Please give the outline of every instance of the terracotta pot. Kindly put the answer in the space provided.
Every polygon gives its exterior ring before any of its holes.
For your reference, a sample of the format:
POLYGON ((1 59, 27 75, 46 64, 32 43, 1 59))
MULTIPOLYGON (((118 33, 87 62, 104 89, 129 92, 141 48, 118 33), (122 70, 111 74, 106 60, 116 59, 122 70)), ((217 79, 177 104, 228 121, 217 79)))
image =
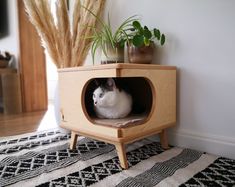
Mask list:
POLYGON ((146 64, 150 64, 152 62, 154 54, 154 43, 152 43, 148 46, 137 47, 133 45, 132 44, 127 47, 128 53, 129 62, 131 63, 146 64))
POLYGON ((117 47, 113 48, 109 43, 107 46, 106 44, 106 49, 107 57, 102 51, 101 60, 101 64, 118 63, 123 63, 124 61, 124 49, 119 47, 117 47))

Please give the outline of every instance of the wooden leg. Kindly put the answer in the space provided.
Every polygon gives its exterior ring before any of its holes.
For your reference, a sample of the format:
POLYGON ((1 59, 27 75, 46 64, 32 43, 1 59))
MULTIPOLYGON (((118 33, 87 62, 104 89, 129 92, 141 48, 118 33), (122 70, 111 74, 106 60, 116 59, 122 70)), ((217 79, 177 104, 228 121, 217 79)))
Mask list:
POLYGON ((119 159, 121 167, 125 169, 128 169, 128 165, 126 155, 125 149, 125 145, 122 143, 116 143, 115 145, 116 149, 119 159))
POLYGON ((76 147, 77 140, 78 136, 78 134, 76 134, 73 130, 71 133, 70 149, 75 149, 76 147))
POLYGON ((162 130, 162 132, 160 134, 160 140, 161 146, 165 149, 169 149, 168 141, 167 134, 166 130, 162 130))

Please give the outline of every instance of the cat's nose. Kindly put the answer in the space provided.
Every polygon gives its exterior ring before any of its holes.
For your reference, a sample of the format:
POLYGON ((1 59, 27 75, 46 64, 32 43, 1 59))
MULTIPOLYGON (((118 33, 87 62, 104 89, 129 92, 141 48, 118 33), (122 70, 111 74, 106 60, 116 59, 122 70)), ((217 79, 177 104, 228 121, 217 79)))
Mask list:
POLYGON ((97 101, 95 101, 94 103, 96 106, 97 102, 97 101))

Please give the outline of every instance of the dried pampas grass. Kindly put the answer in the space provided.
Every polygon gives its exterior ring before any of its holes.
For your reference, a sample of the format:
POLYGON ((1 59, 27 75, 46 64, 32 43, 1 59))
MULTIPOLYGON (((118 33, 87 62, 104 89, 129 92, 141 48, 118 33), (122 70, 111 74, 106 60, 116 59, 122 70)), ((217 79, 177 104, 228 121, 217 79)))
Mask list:
POLYGON ((24 0, 25 7, 28 14, 29 18, 32 23, 36 28, 38 33, 41 38, 43 46, 45 47, 55 64, 56 64, 57 68, 74 67, 83 65, 84 62, 91 44, 91 40, 86 39, 86 37, 91 35, 92 31, 91 26, 94 27, 97 23, 95 17, 88 13, 82 6, 86 7, 97 15, 99 15, 103 9, 105 0, 83 0, 83 4, 79 0, 75 0, 74 6, 72 23, 70 23, 69 15, 67 7, 67 0, 56 0, 56 22, 51 11, 50 0, 24 0))

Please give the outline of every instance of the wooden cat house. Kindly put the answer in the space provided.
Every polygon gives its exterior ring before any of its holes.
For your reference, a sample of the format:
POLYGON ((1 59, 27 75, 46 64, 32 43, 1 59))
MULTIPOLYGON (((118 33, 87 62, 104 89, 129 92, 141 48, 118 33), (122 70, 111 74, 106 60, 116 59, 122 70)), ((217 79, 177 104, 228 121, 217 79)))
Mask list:
POLYGON ((174 125, 176 121, 176 67, 172 66, 166 66, 149 64, 147 65, 141 64, 119 63, 117 64, 112 64, 88 66, 73 68, 59 69, 59 89, 61 109, 61 127, 68 129, 72 131, 70 148, 74 149, 77 142, 77 136, 80 135, 109 143, 115 145, 121 166, 126 169, 128 166, 125 149, 125 144, 156 134, 160 134, 161 145, 165 148, 169 147, 166 134, 166 129, 174 125), (133 98, 133 111, 126 118, 120 119, 100 119, 95 116, 93 108, 92 94, 94 90, 94 79, 110 78, 110 77, 118 79, 123 84, 129 88, 133 98))

